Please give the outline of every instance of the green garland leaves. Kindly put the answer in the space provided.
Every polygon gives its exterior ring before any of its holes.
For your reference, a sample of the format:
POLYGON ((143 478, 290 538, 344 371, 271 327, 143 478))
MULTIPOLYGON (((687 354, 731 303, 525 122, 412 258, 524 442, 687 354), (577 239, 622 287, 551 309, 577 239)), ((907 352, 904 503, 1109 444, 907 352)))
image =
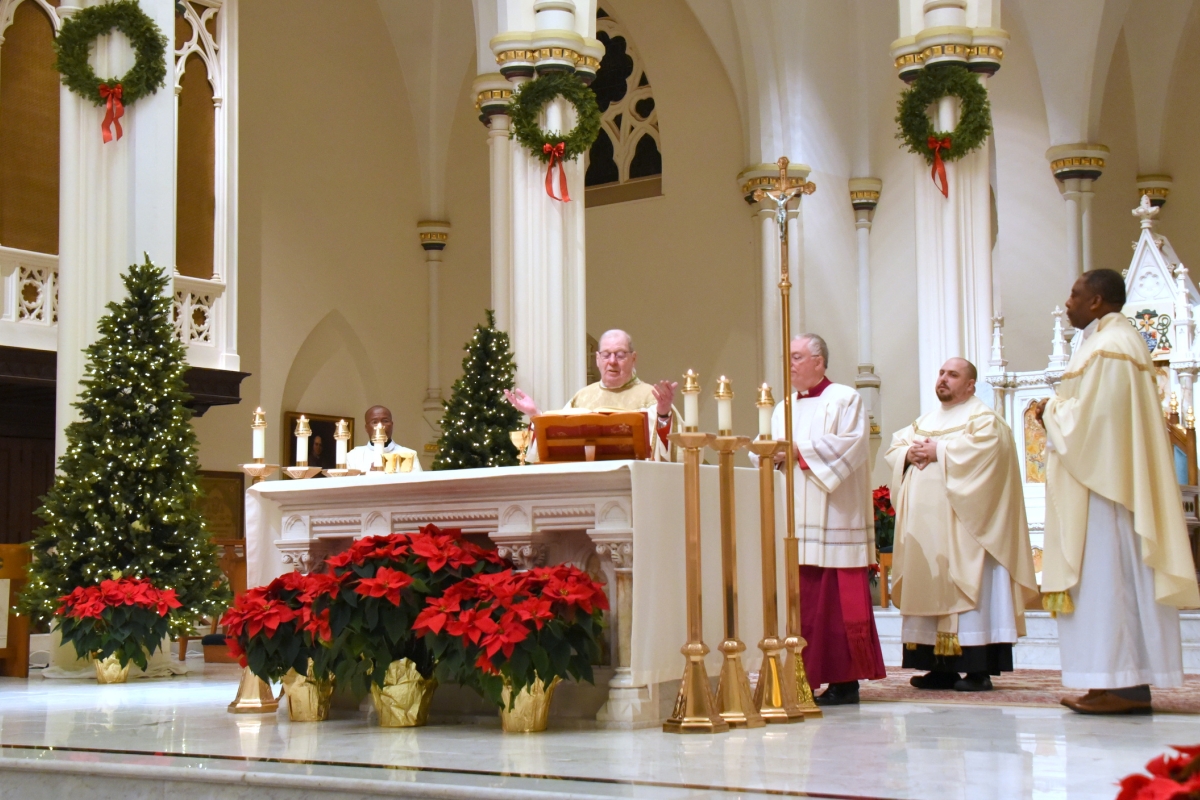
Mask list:
POLYGON ((112 86, 119 84, 123 87, 123 103, 127 105, 152 94, 165 84, 167 38, 135 0, 117 0, 112 2, 85 8, 67 18, 54 43, 57 56, 55 67, 61 74, 63 83, 72 91, 99 106, 106 102, 99 89, 101 84, 112 86), (129 40, 135 52, 135 65, 122 77, 103 79, 97 76, 88 61, 90 49, 95 39, 115 29, 124 34, 129 40))
POLYGON ((601 126, 601 115, 594 93, 574 76, 564 72, 553 72, 541 76, 519 87, 514 93, 508 108, 513 126, 513 137, 534 156, 545 164, 552 158, 545 145, 553 147, 561 142, 564 146, 563 160, 571 160, 587 152, 599 134, 601 126), (548 135, 538 126, 538 117, 545 104, 560 95, 575 107, 578 119, 575 128, 565 134, 548 135))
POLYGON ((900 98, 896 120, 900 129, 896 137, 903 141, 911 152, 922 155, 929 164, 934 163, 934 152, 929 143, 931 136, 938 139, 951 138, 950 147, 942 152, 942 160, 955 162, 981 146, 992 131, 988 94, 975 75, 964 67, 956 64, 933 64, 923 68, 909 89, 900 98), (962 101, 960 120, 953 132, 936 131, 927 114, 927 107, 948 94, 957 97, 962 101))

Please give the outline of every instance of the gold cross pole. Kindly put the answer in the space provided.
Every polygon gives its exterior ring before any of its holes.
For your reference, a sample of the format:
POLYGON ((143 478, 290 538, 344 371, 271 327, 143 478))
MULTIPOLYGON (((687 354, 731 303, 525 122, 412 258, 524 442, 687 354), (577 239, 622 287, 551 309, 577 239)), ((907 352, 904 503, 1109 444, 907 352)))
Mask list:
POLYGON ((771 190, 756 189, 753 194, 754 201, 774 203, 780 239, 780 280, 783 382, 785 390, 784 423, 786 447, 785 464, 786 505, 784 551, 787 597, 787 619, 785 645, 787 653, 786 674, 795 676, 798 702, 806 717, 818 717, 823 715, 815 704, 802 659, 802 650, 807 645, 801 634, 801 611, 799 563, 799 543, 796 537, 795 502, 795 452, 790 377, 790 295, 791 285, 788 262, 787 204, 798 195, 812 193, 816 187, 810 182, 789 179, 787 173, 788 159, 782 156, 777 162, 779 174, 771 190))

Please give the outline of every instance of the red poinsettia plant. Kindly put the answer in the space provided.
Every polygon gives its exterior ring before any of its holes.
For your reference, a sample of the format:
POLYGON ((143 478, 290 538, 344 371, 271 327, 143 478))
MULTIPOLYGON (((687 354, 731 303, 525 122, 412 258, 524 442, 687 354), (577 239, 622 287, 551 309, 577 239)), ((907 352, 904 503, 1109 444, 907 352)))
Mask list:
POLYGON ((895 519, 895 511, 891 502, 890 489, 886 486, 879 486, 872 493, 877 550, 890 551, 894 541, 895 519))
POLYGON ((511 570, 482 574, 453 585, 439 597, 430 598, 412 628, 423 636, 436 661, 438 678, 471 686, 499 707, 505 685, 511 686, 510 703, 524 687, 540 680, 548 686, 555 677, 593 681, 591 664, 599 658, 604 611, 609 607, 603 587, 575 566, 563 565, 518 572, 511 570))
POLYGON ((79 658, 92 657, 102 660, 115 654, 123 667, 132 662, 145 670, 150 656, 158 649, 168 634, 171 612, 182 606, 173 589, 159 589, 149 579, 117 576, 96 585, 76 588, 70 593, 60 598, 56 614, 63 642, 72 644, 79 658))
POLYGON ((488 550, 465 539, 460 529, 442 529, 430 524, 418 532, 366 537, 355 542, 349 549, 325 561, 337 585, 329 606, 330 623, 337 653, 334 666, 336 681, 361 697, 372 683, 383 685, 389 663, 404 658, 410 659, 425 679, 434 675, 434 659, 421 635, 414 634, 413 624, 430 597, 439 596, 462 580, 512 567, 493 550, 488 550))
POLYGON ((330 674, 333 656, 328 606, 332 595, 339 589, 339 581, 334 576, 293 572, 279 577, 266 586, 252 588, 239 595, 220 620, 226 629, 226 642, 230 653, 264 681, 278 681, 291 669, 302 675, 307 674, 311 658, 313 676, 321 680, 330 674))
POLYGON ((1116 800, 1200 800, 1200 745, 1192 746, 1172 746, 1180 755, 1161 755, 1147 763, 1146 769, 1151 775, 1133 774, 1126 777, 1120 782, 1121 790, 1116 800))

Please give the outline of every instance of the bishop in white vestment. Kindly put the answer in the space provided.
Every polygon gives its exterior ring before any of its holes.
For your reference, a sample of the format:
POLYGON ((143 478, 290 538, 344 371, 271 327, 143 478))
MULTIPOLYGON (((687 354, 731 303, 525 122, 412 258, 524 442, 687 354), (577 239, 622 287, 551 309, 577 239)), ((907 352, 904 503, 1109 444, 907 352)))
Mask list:
MULTIPOLYGON (((856 389, 833 383, 825 375, 829 350, 821 336, 805 333, 791 342, 793 437, 797 450, 795 491, 796 535, 800 540, 802 635, 808 643, 802 655, 811 687, 828 686, 815 700, 823 706, 858 703, 858 680, 885 678, 885 671, 870 598, 869 565, 875 563, 874 530, 869 470, 869 414, 856 389)), ((772 416, 772 433, 777 440, 785 437, 783 403, 778 404, 772 416)))
MULTIPOLYGON (((565 410, 608 411, 641 411, 647 414, 647 429, 652 432, 650 446, 654 461, 671 461, 671 450, 668 438, 676 423, 677 415, 671 405, 678 383, 664 380, 656 384, 643 383, 636 374, 637 355, 629 334, 620 330, 611 330, 604 333, 599 340, 596 362, 602 376, 600 381, 589 385, 578 391, 566 405, 565 410)), ((519 389, 505 392, 505 396, 517 409, 531 418, 541 413, 533 399, 519 389)), ((536 461, 537 445, 531 442, 528 449, 529 461, 536 461)))
POLYGON ((1054 396, 1038 409, 1047 432, 1047 509, 1043 574, 1044 606, 1057 614, 1063 685, 1090 690, 1087 695, 1062 701, 1076 712, 1100 714, 1151 713, 1150 686, 1179 687, 1183 680, 1179 609, 1200 607, 1200 598, 1170 446, 1155 384, 1154 368, 1146 345, 1121 313, 1126 300, 1123 277, 1113 270, 1092 270, 1077 279, 1065 306, 1071 322, 1080 332, 1070 361, 1054 396))
POLYGON ((935 391, 942 406, 894 434, 886 458, 891 468, 896 511, 896 533, 892 567, 894 600, 902 615, 903 667, 928 671, 910 680, 917 689, 991 690, 990 676, 1013 670, 1012 646, 1025 631, 1024 606, 1038 596, 1024 503, 1020 470, 1011 430, 1003 420, 975 396, 977 369, 967 360, 953 357, 940 368, 935 391))
POLYGON ((391 438, 393 430, 393 419, 390 410, 382 406, 374 406, 365 413, 365 421, 368 438, 368 443, 354 448, 347 453, 347 467, 358 471, 363 474, 384 469, 383 456, 387 454, 400 453, 400 472, 421 472, 422 468, 415 450, 398 445, 391 438), (372 441, 377 425, 382 425, 387 441, 381 450, 374 445, 372 441))

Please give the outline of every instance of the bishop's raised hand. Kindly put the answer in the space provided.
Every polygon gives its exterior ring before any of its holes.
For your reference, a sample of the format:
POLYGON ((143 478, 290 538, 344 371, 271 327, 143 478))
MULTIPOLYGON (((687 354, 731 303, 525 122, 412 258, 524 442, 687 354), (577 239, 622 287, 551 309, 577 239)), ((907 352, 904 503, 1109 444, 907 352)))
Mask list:
POLYGON ((672 412, 672 406, 675 393, 679 386, 678 382, 666 380, 662 380, 652 386, 651 390, 657 401, 657 413, 661 416, 666 416, 672 412))
POLYGON ((540 414, 535 402, 528 395, 518 388, 511 390, 504 390, 504 395, 507 401, 522 413, 531 418, 540 414))

